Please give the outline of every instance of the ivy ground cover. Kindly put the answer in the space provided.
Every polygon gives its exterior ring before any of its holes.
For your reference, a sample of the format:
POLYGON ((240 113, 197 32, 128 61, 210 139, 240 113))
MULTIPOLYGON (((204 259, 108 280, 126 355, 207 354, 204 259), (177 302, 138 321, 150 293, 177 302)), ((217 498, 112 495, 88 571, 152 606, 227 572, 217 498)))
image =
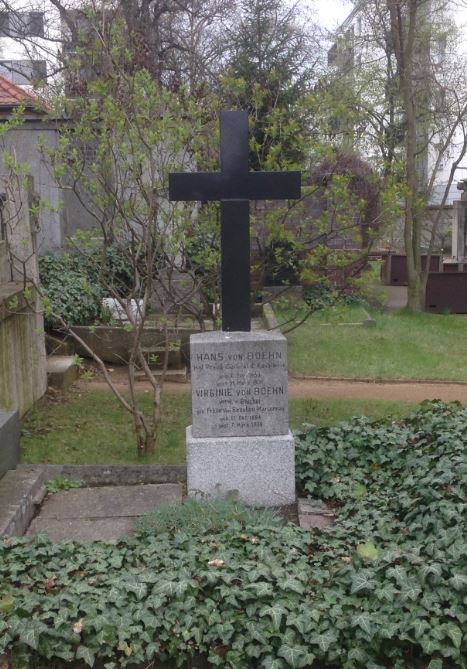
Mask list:
POLYGON ((336 525, 311 534, 292 525, 283 526, 264 516, 228 518, 218 524, 158 525, 143 522, 139 534, 113 545, 98 543, 84 546, 68 541, 53 545, 46 538, 5 540, 0 547, 0 651, 12 653, 18 665, 35 660, 78 660, 91 666, 98 662, 109 668, 173 659, 182 664, 193 656, 205 655, 213 665, 235 668, 340 667, 347 669, 419 668, 444 669, 467 666, 467 454, 467 408, 430 403, 400 422, 371 422, 362 418, 330 428, 310 428, 297 435, 297 470, 299 487, 314 497, 324 498, 336 508, 336 525))

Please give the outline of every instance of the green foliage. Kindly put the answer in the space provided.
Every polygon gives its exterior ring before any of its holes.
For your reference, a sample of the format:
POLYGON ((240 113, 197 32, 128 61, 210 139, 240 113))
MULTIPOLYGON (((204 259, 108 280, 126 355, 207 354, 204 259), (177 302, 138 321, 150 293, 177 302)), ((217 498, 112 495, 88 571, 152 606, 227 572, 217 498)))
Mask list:
POLYGON ((467 649, 465 598, 467 591, 466 535, 467 507, 465 492, 467 488, 467 465, 466 448, 467 410, 459 405, 446 405, 428 402, 402 422, 370 421, 364 417, 330 428, 319 429, 312 427, 297 435, 297 475, 303 490, 314 497, 327 498, 337 507, 338 522, 323 535, 313 536, 311 550, 325 579, 317 579, 320 584, 332 583, 339 609, 352 612, 350 636, 354 635, 353 663, 344 666, 358 666, 367 662, 382 663, 385 654, 402 667, 405 657, 415 649, 429 657, 450 659, 458 666, 466 667, 467 649))
POLYGON ((88 325, 98 319, 101 313, 101 306, 104 293, 100 285, 90 281, 85 269, 78 267, 78 263, 69 255, 60 256, 50 255, 44 255, 39 260, 40 278, 48 306, 45 311, 46 327, 52 327, 55 323, 52 313, 59 314, 68 325, 88 325))
POLYGON ((336 524, 323 531, 306 532, 297 527, 277 525, 255 515, 227 517, 218 524, 191 522, 189 517, 172 522, 166 508, 157 524, 115 544, 80 545, 69 540, 54 545, 45 538, 5 540, 0 546, 0 652, 13 651, 16 660, 82 660, 91 667, 97 660, 109 667, 150 663, 153 659, 174 660, 180 665, 203 653, 213 665, 242 669, 257 667, 306 667, 313 664, 354 669, 432 667, 467 667, 466 611, 467 575, 466 564, 467 408, 436 403, 426 405, 403 421, 372 423, 363 417, 325 430, 312 427, 297 436, 297 471, 301 487, 312 495, 327 499, 335 506, 336 524))
POLYGON ((71 489, 80 488, 84 485, 82 481, 72 480, 61 477, 57 477, 56 479, 50 480, 45 483, 45 486, 49 494, 53 494, 61 491, 71 489))
POLYGON ((119 245, 96 246, 95 241, 91 248, 62 255, 47 254, 39 258, 40 278, 49 307, 46 313, 46 324, 50 327, 53 323, 52 312, 62 317, 68 325, 91 325, 97 320, 105 317, 102 308, 102 298, 110 294, 125 295, 132 287, 132 267, 127 249, 119 245))
POLYGON ((243 524, 275 527, 280 524, 280 519, 273 510, 267 509, 260 511, 251 508, 231 497, 225 498, 201 499, 188 499, 181 505, 168 504, 159 507, 155 510, 144 515, 139 521, 137 526, 140 533, 150 535, 156 535, 164 532, 187 531, 197 533, 214 532, 224 529, 233 521, 243 524))

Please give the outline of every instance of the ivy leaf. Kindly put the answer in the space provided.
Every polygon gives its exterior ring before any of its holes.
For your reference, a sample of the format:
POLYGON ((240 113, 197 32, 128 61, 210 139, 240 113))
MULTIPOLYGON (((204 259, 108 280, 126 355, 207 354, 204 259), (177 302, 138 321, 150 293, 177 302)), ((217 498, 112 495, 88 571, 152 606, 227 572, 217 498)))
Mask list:
POLYGON ((427 621, 419 618, 419 619, 414 620, 411 626, 414 630, 415 638, 418 639, 422 638, 426 630, 430 629, 430 627, 427 621))
POLYGON ((415 601, 422 592, 420 587, 416 581, 412 580, 408 580, 401 584, 401 597, 405 600, 415 601))
POLYGON ((443 660, 440 658, 433 658, 428 665, 427 669, 443 669, 443 660))
POLYGON ((377 560, 379 556, 379 550, 371 540, 363 544, 359 544, 357 547, 357 553, 363 558, 369 560, 377 560))
POLYGON ((273 657, 271 656, 267 656, 263 661, 261 665, 264 669, 283 669, 284 665, 284 663, 282 659, 273 657))
POLYGON ((289 576, 284 579, 279 579, 277 582, 278 587, 286 591, 293 591, 299 594, 303 594, 305 592, 305 588, 303 584, 299 581, 289 576))
POLYGON ((435 563, 423 565, 420 571, 423 580, 426 580, 429 575, 432 574, 439 578, 442 574, 442 565, 435 563))
POLYGON ((450 622, 446 627, 446 632, 448 636, 452 641, 455 647, 458 649, 461 647, 462 639, 463 635, 461 629, 456 625, 450 622))
POLYGON ((1 598, 0 599, 0 613, 10 613, 14 608, 14 599, 12 596, 8 595, 1 598))
POLYGON ((366 495, 367 489, 365 485, 360 483, 357 483, 352 489, 351 493, 352 497, 356 499, 360 499, 366 495))
POLYGON ((367 612, 362 612, 352 617, 352 623, 353 627, 359 626, 369 637, 372 633, 372 629, 371 618, 367 612))
POLYGON ((251 583, 247 586, 249 590, 253 590, 257 598, 268 597, 272 595, 274 591, 273 585, 271 583, 263 582, 259 582, 255 583, 251 583))
POLYGON ((395 566, 388 569, 386 573, 389 578, 393 578, 399 585, 404 585, 407 581, 407 575, 406 570, 399 566, 395 566))
POLYGON ((19 637, 20 641, 24 643, 29 646, 35 650, 38 650, 38 645, 40 633, 38 629, 35 625, 29 623, 28 628, 20 633, 19 637))
POLYGON ((260 617, 266 616, 270 617, 272 621, 274 630, 278 631, 281 625, 283 617, 287 615, 287 610, 283 606, 277 605, 267 606, 262 608, 259 613, 260 617))
POLYGON ((178 581, 168 581, 164 582, 158 587, 157 591, 166 594, 170 596, 181 597, 187 589, 189 585, 188 581, 184 580, 178 581))
POLYGON ((79 645, 76 651, 76 659, 81 659, 87 664, 91 667, 94 665, 95 659, 95 655, 87 646, 79 645))
POLYGON ((318 646, 323 653, 327 651, 331 645, 337 641, 337 637, 335 633, 331 631, 327 631, 323 633, 315 635, 310 638, 310 643, 318 646))
POLYGON ((299 669, 306 666, 309 662, 309 654, 301 648, 295 647, 285 644, 283 644, 278 651, 278 655, 286 660, 287 664, 294 669, 299 669))
POLYGON ((373 591, 377 585, 376 581, 372 577, 373 573, 368 570, 361 570, 358 572, 356 572, 351 581, 351 594, 356 594, 360 592, 367 591, 373 591))
POLYGON ((375 593, 378 600, 390 603, 394 601, 394 598, 397 591, 391 583, 384 583, 384 585, 376 590, 375 593))
POLYGON ((467 588, 467 575, 456 573, 449 580, 449 582, 453 587, 455 590, 460 591, 466 588, 467 588))
POLYGON ((135 595, 138 601, 140 601, 146 597, 147 593, 147 587, 145 583, 138 582, 132 583, 130 582, 125 584, 125 587, 128 592, 133 592, 135 595))

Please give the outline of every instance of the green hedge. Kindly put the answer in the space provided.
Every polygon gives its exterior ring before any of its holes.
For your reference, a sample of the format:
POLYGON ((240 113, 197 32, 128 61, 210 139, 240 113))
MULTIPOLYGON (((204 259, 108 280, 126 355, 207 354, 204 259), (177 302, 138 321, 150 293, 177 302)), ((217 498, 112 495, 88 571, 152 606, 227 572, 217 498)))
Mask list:
POLYGON ((200 523, 160 524, 157 536, 152 525, 143 525, 138 535, 111 546, 100 542, 85 546, 69 541, 54 545, 44 538, 5 540, 0 548, 0 651, 13 651, 18 664, 31 659, 101 661, 106 668, 171 659, 181 663, 202 653, 212 664, 239 669, 262 667, 269 669, 304 666, 382 669, 467 667, 467 551, 466 528, 467 454, 467 408, 428 404, 402 422, 371 422, 362 418, 327 429, 310 428, 297 436, 297 469, 300 487, 314 496, 324 498, 336 508, 337 524, 312 534, 292 525, 282 526, 237 514, 235 518, 213 525, 200 523))

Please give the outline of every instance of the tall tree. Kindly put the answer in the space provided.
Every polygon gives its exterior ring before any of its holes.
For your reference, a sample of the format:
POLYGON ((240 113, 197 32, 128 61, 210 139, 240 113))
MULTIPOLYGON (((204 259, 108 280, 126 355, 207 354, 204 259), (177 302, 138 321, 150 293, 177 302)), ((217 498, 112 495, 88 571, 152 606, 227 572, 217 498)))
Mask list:
POLYGON ((230 36, 230 54, 228 64, 227 76, 224 80, 227 101, 248 110, 252 119, 251 164, 256 169, 268 164, 272 165, 302 162, 304 157, 303 139, 307 128, 307 119, 301 101, 315 74, 314 69, 319 59, 316 38, 312 23, 306 24, 306 10, 297 3, 290 5, 280 0, 242 0, 239 11, 240 20, 233 25, 235 33, 230 36))
POLYGON ((343 75, 341 70, 337 77, 337 93, 340 97, 340 106, 349 119, 345 129, 353 144, 374 161, 384 175, 397 185, 403 223, 403 235, 408 267, 408 306, 413 310, 424 310, 429 263, 422 265, 422 253, 433 251, 455 173, 466 152, 467 93, 466 60, 458 46, 458 33, 450 15, 450 5, 440 0, 370 0, 356 5, 346 36, 353 56, 351 65, 343 75), (435 200, 438 205, 436 215, 429 214, 428 208, 435 200), (341 93, 345 86, 348 92, 341 93))

